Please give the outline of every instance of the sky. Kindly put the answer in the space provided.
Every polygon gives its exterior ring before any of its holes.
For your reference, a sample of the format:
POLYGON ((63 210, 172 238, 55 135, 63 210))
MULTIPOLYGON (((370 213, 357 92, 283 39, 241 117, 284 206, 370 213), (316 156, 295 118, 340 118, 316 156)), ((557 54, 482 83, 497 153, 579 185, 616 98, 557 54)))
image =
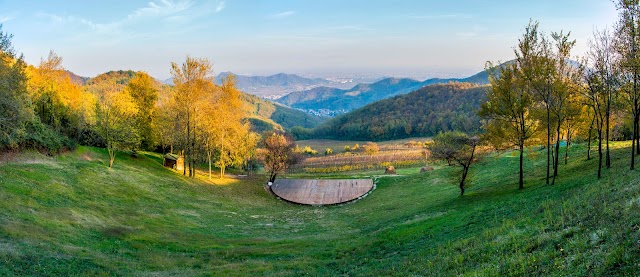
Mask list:
POLYGON ((374 0, 306 0, 302 1, 254 0, 176 0, 128 1, 118 0, 90 1, 66 1, 0 0, 0 22, 3 32, 13 34, 14 47, 32 64, 38 64, 52 49, 63 58, 63 66, 79 75, 91 77, 110 70, 143 70, 160 79, 170 78, 170 62, 181 63, 188 56, 210 59, 215 73, 228 71, 249 75, 265 75, 283 72, 319 77, 387 76, 410 77, 421 79, 432 77, 465 77, 482 70, 487 61, 505 61, 514 58, 513 49, 530 19, 539 21, 541 30, 547 33, 554 31, 571 31, 572 37, 578 41, 573 55, 582 55, 588 50, 588 41, 595 29, 612 28, 617 18, 615 6, 608 0, 566 0, 506 1, 493 0, 443 1, 430 0, 402 1, 374 0))

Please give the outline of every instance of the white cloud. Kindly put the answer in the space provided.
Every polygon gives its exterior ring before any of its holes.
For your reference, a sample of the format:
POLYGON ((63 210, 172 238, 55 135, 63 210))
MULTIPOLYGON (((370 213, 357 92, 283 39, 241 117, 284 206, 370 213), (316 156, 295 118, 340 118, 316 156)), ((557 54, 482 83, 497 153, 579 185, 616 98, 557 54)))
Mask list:
POLYGON ((86 26, 93 30, 104 30, 108 28, 108 24, 98 24, 86 19, 74 16, 63 16, 52 14, 45 13, 41 13, 37 15, 48 18, 55 23, 68 23, 86 26))
POLYGON ((8 16, 0 16, 0 24, 7 22, 15 18, 8 16))
POLYGON ((471 19, 472 17, 471 15, 467 14, 443 14, 423 15, 419 15, 414 14, 407 16, 412 19, 433 20, 457 19, 471 19))
POLYGON ((215 10, 215 13, 218 13, 222 11, 225 7, 225 2, 223 1, 221 1, 218 5, 215 10))
POLYGON ((103 36, 98 40, 93 41, 109 41, 114 42, 138 36, 146 36, 150 35, 141 32, 133 33, 129 29, 143 20, 152 20, 161 19, 175 23, 186 23, 188 17, 184 15, 192 6, 192 2, 187 0, 160 0, 148 2, 146 6, 134 10, 124 17, 105 23, 98 23, 88 19, 72 15, 61 15, 45 13, 38 14, 38 16, 47 18, 54 23, 79 26, 87 28, 91 32, 80 32, 76 33, 76 38, 83 37, 93 37, 97 34, 103 36))
POLYGON ((295 14, 297 12, 289 10, 291 11, 286 11, 270 15, 271 18, 283 18, 291 16, 295 14))
POLYGON ((189 1, 179 1, 165 0, 161 0, 157 3, 153 1, 148 3, 146 7, 140 8, 136 10, 132 13, 128 15, 128 19, 132 19, 140 17, 161 17, 175 14, 189 9, 193 4, 189 1))

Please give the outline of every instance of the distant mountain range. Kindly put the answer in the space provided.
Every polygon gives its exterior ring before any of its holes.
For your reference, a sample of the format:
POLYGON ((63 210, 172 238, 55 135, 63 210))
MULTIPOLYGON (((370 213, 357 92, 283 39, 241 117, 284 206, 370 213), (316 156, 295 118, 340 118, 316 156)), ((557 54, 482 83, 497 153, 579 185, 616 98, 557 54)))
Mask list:
POLYGON ((72 82, 78 85, 85 85, 86 83, 90 78, 77 75, 74 73, 70 71, 66 70, 67 75, 69 76, 72 82))
POLYGON ((306 110, 312 113, 316 113, 321 110, 330 113, 345 113, 382 99, 408 93, 419 89, 425 86, 435 84, 440 84, 452 82, 463 82, 481 85, 489 84, 488 74, 485 70, 472 76, 465 78, 449 78, 445 79, 439 78, 428 79, 424 81, 420 81, 406 78, 386 78, 370 84, 359 84, 349 89, 345 89, 333 88, 324 86, 302 91, 289 93, 275 101, 294 108, 306 110))
MULTIPOLYGON (((215 77, 215 83, 221 84, 223 79, 232 74, 236 76, 236 87, 242 91, 251 94, 259 96, 264 98, 275 99, 294 91, 300 91, 322 86, 334 88, 343 88, 341 89, 351 88, 354 84, 354 79, 347 78, 335 79, 312 78, 308 78, 293 74, 280 73, 268 76, 254 76, 240 75, 229 72, 222 72, 215 77)), ((162 81, 166 84, 173 85, 173 78, 162 81)))

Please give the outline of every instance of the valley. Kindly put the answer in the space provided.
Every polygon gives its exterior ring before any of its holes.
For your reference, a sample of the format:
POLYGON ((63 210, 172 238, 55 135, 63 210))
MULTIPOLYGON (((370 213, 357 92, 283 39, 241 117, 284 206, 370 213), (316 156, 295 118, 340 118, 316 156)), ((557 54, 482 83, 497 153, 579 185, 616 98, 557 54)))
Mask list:
POLYGON ((32 5, 19 1, 0 1, 0 276, 638 276, 640 272, 640 114, 640 36, 640 1, 498 1, 490 5, 477 1, 289 1, 165 0, 73 3, 65 0, 32 5))

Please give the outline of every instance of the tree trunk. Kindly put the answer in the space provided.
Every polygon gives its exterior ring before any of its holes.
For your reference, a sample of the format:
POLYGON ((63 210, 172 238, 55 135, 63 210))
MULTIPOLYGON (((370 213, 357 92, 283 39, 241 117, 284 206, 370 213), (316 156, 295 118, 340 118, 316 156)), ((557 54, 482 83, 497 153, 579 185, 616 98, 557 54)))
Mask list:
POLYGON ((550 110, 547 104, 547 154, 546 178, 545 180, 547 185, 549 184, 550 174, 550 170, 551 156, 550 158, 551 150, 551 142, 550 144, 551 136, 550 113, 550 110))
POLYGON ((519 144, 519 149, 520 153, 519 158, 519 189, 523 189, 523 159, 524 145, 524 141, 521 140, 519 144))
POLYGON ((194 153, 196 149, 196 144, 197 136, 196 132, 197 130, 195 122, 194 121, 193 135, 192 142, 193 140, 192 145, 191 161, 192 159, 191 165, 192 163, 191 170, 191 177, 195 178, 196 176, 196 169, 197 157, 193 157, 196 155, 194 153))
POLYGON ((606 128, 605 132, 606 136, 606 158, 605 164, 607 169, 611 168, 610 167, 610 151, 609 144, 610 136, 609 138, 610 122, 610 106, 611 98, 609 95, 609 99, 607 104, 606 113, 606 128))
POLYGON ((465 183, 468 173, 468 171, 470 167, 473 162, 476 145, 473 145, 471 152, 471 154, 469 160, 466 161, 466 165, 464 164, 462 164, 463 168, 463 174, 459 185, 461 193, 461 197, 462 196, 464 195, 465 187, 465 183))
POLYGON ((568 153, 571 141, 571 133, 570 128, 567 128, 567 137, 565 151, 564 164, 567 165, 568 163, 568 153))
POLYGON ((220 152, 220 177, 221 179, 224 177, 225 165, 225 161, 223 156, 225 152, 224 146, 225 140, 224 132, 223 131, 221 135, 220 152))
POLYGON ((212 177, 212 163, 211 158, 212 154, 211 151, 208 151, 207 155, 208 157, 209 173, 209 179, 213 178, 212 177))
POLYGON ((598 131, 598 150, 599 158, 598 165, 597 178, 600 179, 601 177, 602 162, 603 158, 602 145, 602 131, 601 126, 598 131))
POLYGON ((468 168, 464 168, 463 173, 462 179, 459 185, 460 191, 460 196, 463 196, 465 191, 465 184, 464 184, 467 173, 468 168))
MULTIPOLYGON (((640 147, 637 143, 638 131, 638 121, 639 117, 638 110, 638 97, 636 93, 637 85, 636 76, 637 78, 636 70, 634 69, 633 92, 633 121, 632 142, 630 171, 635 169, 635 155, 636 147, 640 147)), ((635 43, 634 46, 635 48, 635 43)))
POLYGON ((108 145, 109 162, 109 168, 113 168, 112 167, 115 157, 115 150, 113 149, 109 146, 108 145))
POLYGON ((183 175, 186 176, 187 172, 187 168, 190 164, 189 155, 190 157, 190 149, 189 151, 190 143, 190 131, 191 133, 190 126, 190 115, 188 111, 187 114, 187 123, 186 138, 185 149, 186 147, 183 157, 184 155, 184 160, 183 175))
POLYGON ((635 130, 635 135, 634 135, 636 142, 636 155, 640 155, 640 123, 639 125, 640 117, 640 111, 639 109, 636 113, 638 114, 634 124, 635 130))
POLYGON ((591 122, 588 133, 588 143, 587 156, 587 160, 590 160, 591 158, 591 154, 590 156, 591 150, 592 134, 594 122, 595 120, 595 114, 591 122))
MULTIPOLYGON (((633 108, 634 116, 634 131, 632 135, 635 142, 636 151, 635 155, 640 154, 640 150, 639 123, 640 111, 638 106, 638 102, 637 83, 639 77, 637 64, 634 64, 633 67, 633 96, 634 104, 633 108)), ((632 58, 635 63, 637 62, 637 39, 638 39, 636 31, 636 14, 632 12, 631 21, 632 21, 631 28, 631 50, 632 58)), ((635 161, 632 157, 631 169, 633 170, 635 161)), ((633 10, 637 13, 637 3, 633 10)), ((634 143, 632 141, 632 148, 634 143)), ((633 149, 632 154, 633 156, 633 149)))
POLYGON ((636 137, 637 128, 636 130, 635 118, 637 118, 637 117, 634 113, 634 120, 632 134, 632 140, 631 155, 631 159, 630 170, 634 170, 635 166, 635 156, 636 140, 635 135, 636 137))
POLYGON ((554 158, 554 170, 551 185, 554 185, 555 183, 556 178, 558 174, 559 161, 560 141, 560 122, 558 122, 558 125, 556 131, 557 133, 556 138, 554 158))

